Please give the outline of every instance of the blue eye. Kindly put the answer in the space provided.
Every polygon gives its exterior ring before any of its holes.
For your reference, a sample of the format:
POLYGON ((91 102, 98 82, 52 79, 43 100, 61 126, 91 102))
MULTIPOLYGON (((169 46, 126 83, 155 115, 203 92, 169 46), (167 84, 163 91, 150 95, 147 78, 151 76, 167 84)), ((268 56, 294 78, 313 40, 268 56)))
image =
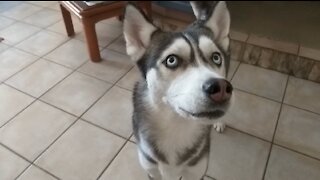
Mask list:
POLYGON ((178 57, 174 55, 169 55, 164 62, 165 66, 168 68, 174 69, 174 68, 178 67, 179 63, 178 57))
POLYGON ((215 64, 220 65, 222 64, 222 58, 220 54, 221 53, 215 52, 214 52, 212 56, 212 60, 215 64))

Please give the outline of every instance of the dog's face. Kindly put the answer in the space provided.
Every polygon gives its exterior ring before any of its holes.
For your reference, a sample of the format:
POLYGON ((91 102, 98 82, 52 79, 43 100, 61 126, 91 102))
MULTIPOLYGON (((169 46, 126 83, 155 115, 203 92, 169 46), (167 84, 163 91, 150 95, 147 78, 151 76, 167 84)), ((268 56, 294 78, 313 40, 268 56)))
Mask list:
MULTIPOLYGON (((207 121, 221 117, 229 106, 232 95, 232 86, 226 79, 227 72, 229 64, 229 36, 230 16, 227 8, 225 2, 218 2, 212 9, 205 9, 202 3, 191 2, 194 13, 198 20, 182 32, 165 32, 161 30, 148 21, 142 13, 134 5, 129 5, 126 9, 124 24, 124 33, 128 54, 137 64, 148 85, 148 95, 154 104, 159 104, 164 103, 170 106, 177 113, 182 116, 196 120, 207 121)), ((205 7, 210 8, 210 6, 205 7)))

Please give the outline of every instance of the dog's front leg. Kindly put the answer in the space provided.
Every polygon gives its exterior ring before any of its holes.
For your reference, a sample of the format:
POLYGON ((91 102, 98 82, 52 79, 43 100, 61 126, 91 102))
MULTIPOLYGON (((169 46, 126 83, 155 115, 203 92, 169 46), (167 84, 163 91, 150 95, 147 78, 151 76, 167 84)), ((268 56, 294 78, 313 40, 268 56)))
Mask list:
POLYGON ((209 156, 207 156, 203 158, 195 165, 191 166, 187 166, 184 171, 183 173, 182 180, 203 180, 203 178, 205 175, 207 167, 208 157, 209 156))
POLYGON ((150 162, 144 155, 140 150, 138 150, 139 160, 140 163, 143 168, 148 174, 149 179, 152 180, 162 180, 162 178, 160 172, 158 168, 158 165, 153 162, 150 162))

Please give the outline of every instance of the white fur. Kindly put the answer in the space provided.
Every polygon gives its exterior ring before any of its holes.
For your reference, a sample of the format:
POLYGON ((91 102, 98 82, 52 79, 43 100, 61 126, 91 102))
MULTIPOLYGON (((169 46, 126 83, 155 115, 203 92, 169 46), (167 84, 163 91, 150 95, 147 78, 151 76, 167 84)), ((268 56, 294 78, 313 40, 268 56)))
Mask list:
POLYGON ((230 23, 230 14, 227 8, 226 3, 227 2, 221 1, 216 5, 216 6, 211 16, 208 20, 206 24, 207 28, 208 27, 214 32, 215 36, 215 40, 219 42, 224 50, 228 50, 227 49, 229 45, 229 40, 230 42, 228 35, 229 35, 230 23))
POLYGON ((156 29, 156 27, 152 24, 147 21, 143 16, 134 6, 130 5, 126 8, 125 20, 124 18, 124 37, 126 41, 126 47, 127 53, 131 58, 133 61, 137 61, 143 55, 146 50, 146 48, 149 44, 150 43, 151 35, 156 29))

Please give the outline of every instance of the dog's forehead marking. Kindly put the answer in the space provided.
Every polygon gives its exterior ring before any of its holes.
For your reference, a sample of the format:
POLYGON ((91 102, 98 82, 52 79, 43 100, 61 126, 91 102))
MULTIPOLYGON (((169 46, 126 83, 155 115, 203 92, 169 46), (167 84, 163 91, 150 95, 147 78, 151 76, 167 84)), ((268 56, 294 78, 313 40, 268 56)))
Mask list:
MULTIPOLYGON (((177 55, 187 60, 190 59, 191 54, 191 50, 190 43, 183 37, 179 37, 174 40, 171 45, 168 46, 161 54, 160 59, 162 60, 168 56, 168 55, 173 54, 177 55)), ((158 63, 160 63, 159 61, 158 63)))

